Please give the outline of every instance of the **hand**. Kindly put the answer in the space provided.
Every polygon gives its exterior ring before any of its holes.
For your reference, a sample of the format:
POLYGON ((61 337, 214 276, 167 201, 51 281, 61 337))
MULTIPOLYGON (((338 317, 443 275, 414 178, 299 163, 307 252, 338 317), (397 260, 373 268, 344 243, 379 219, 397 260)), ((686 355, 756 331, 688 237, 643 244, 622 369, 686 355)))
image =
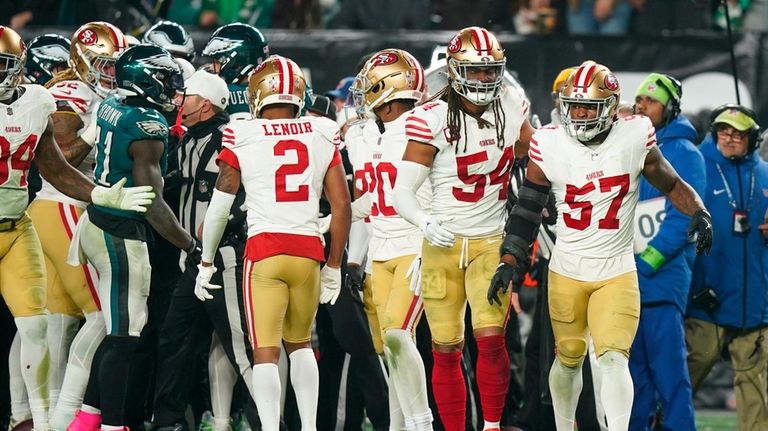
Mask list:
POLYGON ((425 237, 430 244, 434 246, 444 247, 448 248, 453 246, 455 242, 455 238, 453 234, 441 226, 442 221, 431 215, 424 223, 423 226, 419 226, 423 232, 425 237))
POLYGON ((688 228, 688 236, 689 240, 693 239, 696 234, 696 251, 697 255, 702 253, 709 254, 713 239, 712 217, 707 210, 701 209, 694 214, 688 228))
POLYGON ((192 244, 190 248, 186 250, 185 266, 196 266, 201 263, 202 251, 202 243, 198 240, 196 238, 192 238, 192 244))
POLYGON ((97 117, 96 113, 98 106, 97 104, 91 112, 89 116, 89 121, 87 125, 86 125, 78 131, 78 137, 91 147, 95 145, 97 138, 96 129, 97 131, 97 117))
POLYGON ((487 297, 489 304, 493 305, 495 301, 498 305, 502 305, 499 293, 500 290, 502 295, 506 293, 511 285, 512 289, 512 293, 517 293, 522 282, 524 275, 520 270, 517 265, 501 262, 498 266, 496 272, 492 278, 490 286, 488 290, 487 297))
POLYGON ((155 194, 152 190, 152 186, 139 186, 123 188, 128 178, 123 178, 110 187, 96 186, 91 193, 91 200, 93 204, 105 207, 123 210, 137 211, 143 213, 147 211, 146 207, 150 205, 155 197, 155 194))
POLYGON ((319 233, 323 234, 327 233, 330 229, 331 219, 332 221, 332 215, 330 214, 327 216, 318 218, 318 225, 319 233))
POLYGON ((410 289, 414 294, 416 296, 421 296, 422 289, 421 282, 422 284, 421 263, 421 256, 419 253, 414 259, 407 271, 405 275, 410 281, 410 289))
POLYGON ((198 271, 194 292, 197 298, 202 301, 209 299, 213 299, 213 297, 208 291, 208 289, 221 289, 220 285, 211 284, 210 281, 213 275, 218 270, 213 266, 203 266, 202 263, 197 265, 198 271))
POLYGON ((348 263, 346 271, 346 285, 354 291, 364 291, 364 284, 365 274, 363 269, 360 264, 352 263, 348 263))
POLYGON ((333 268, 326 264, 322 269, 320 273, 320 303, 323 304, 329 303, 330 305, 334 305, 340 293, 341 283, 341 273, 340 268, 333 268))

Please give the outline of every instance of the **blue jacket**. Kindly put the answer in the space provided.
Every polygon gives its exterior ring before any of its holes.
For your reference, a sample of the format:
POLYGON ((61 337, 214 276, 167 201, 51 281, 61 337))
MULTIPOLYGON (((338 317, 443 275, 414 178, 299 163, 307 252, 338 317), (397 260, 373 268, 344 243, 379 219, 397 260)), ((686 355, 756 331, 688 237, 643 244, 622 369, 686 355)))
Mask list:
MULTIPOLYGON (((687 229, 691 219, 673 207, 670 200, 666 199, 665 206, 665 217, 656 234, 649 243, 665 257, 665 263, 656 271, 648 264, 636 258, 642 303, 670 303, 676 305, 683 314, 687 301, 695 255, 694 244, 687 242, 687 229)), ((703 156, 694 144, 697 137, 697 131, 684 116, 680 115, 666 126, 658 130, 656 135, 660 150, 682 179, 692 186, 703 197, 706 184, 706 174, 703 156)), ((640 184, 639 201, 657 198, 663 195, 643 177, 640 184)))
POLYGON ((768 164, 760 159, 756 152, 738 163, 724 158, 717 149, 712 137, 708 136, 700 147, 705 158, 707 173, 707 188, 704 201, 713 218, 714 239, 710 256, 697 256, 691 288, 691 296, 707 288, 714 289, 722 305, 712 316, 690 303, 687 315, 723 326, 738 328, 754 328, 768 324, 768 248, 757 226, 763 224, 768 208, 768 164), (717 169, 719 164, 734 196, 737 206, 744 209, 748 204, 752 171, 755 176, 755 185, 748 219, 751 230, 746 235, 733 232, 734 213, 722 179, 717 169))

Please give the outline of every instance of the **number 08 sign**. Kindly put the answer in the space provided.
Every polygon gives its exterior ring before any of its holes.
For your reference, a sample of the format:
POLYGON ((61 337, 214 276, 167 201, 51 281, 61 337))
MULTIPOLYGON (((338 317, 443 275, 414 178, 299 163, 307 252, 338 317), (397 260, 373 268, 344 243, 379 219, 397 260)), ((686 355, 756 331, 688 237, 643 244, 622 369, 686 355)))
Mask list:
POLYGON ((634 228, 634 253, 641 253, 647 246, 650 240, 658 234, 661 223, 664 219, 665 215, 665 197, 660 197, 639 202, 635 211, 634 228))

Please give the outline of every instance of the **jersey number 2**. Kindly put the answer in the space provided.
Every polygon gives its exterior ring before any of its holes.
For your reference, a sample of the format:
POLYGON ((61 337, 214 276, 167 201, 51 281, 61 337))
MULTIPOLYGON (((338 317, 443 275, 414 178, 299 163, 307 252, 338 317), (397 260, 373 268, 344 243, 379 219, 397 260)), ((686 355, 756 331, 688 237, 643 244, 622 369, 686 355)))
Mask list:
MULTIPOLYGON (((593 207, 591 201, 576 201, 576 197, 580 195, 586 195, 596 190, 595 182, 589 182, 580 188, 570 184, 566 185, 565 201, 572 210, 581 209, 580 218, 576 218, 569 213, 564 213, 563 218, 565 225, 576 230, 584 230, 591 224, 593 207)), ((614 230, 619 228, 619 221, 617 215, 623 201, 629 190, 630 182, 629 173, 617 176, 600 178, 598 181, 601 193, 609 193, 614 187, 619 187, 619 191, 616 197, 613 198, 609 206, 606 216, 598 221, 598 228, 614 230)))
POLYGON ((19 170, 21 174, 19 182, 19 187, 26 187, 27 184, 26 175, 34 157, 34 152, 37 142, 37 135, 29 135, 26 139, 16 150, 12 155, 11 150, 11 143, 4 137, 0 135, 0 186, 5 185, 8 181, 10 177, 10 170, 19 170))
POLYGON ((294 151, 298 157, 296 163, 283 164, 275 171, 275 190, 277 202, 303 202, 309 200, 309 186, 306 184, 299 185, 297 190, 287 190, 287 175, 302 175, 309 166, 309 158, 307 146, 303 143, 297 140, 279 140, 273 148, 273 152, 275 156, 285 156, 288 151, 294 151))

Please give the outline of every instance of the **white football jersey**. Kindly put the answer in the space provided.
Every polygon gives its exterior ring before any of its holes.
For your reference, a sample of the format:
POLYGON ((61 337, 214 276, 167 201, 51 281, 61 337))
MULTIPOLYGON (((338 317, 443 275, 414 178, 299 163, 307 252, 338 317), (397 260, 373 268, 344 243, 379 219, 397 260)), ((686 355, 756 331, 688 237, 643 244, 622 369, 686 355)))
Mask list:
POLYGON ((546 126, 535 133, 530 144, 529 155, 532 163, 537 164, 552 184, 552 190, 556 198, 558 211, 557 238, 549 268, 560 274, 583 281, 597 281, 607 279, 635 269, 633 254, 634 212, 637 204, 639 180, 648 152, 656 145, 655 130, 648 117, 631 116, 615 122, 602 145, 587 146, 570 137, 560 125, 546 126))
POLYGON ((506 216, 505 208, 510 169, 514 160, 514 144, 519 138, 520 130, 527 114, 527 105, 516 90, 505 87, 500 96, 504 128, 504 148, 499 148, 492 105, 480 117, 490 125, 481 129, 477 120, 465 114, 460 120, 461 136, 450 136, 447 122, 448 104, 442 101, 429 102, 418 107, 406 118, 405 131, 407 139, 435 146, 437 150, 429 176, 432 186, 432 207, 431 214, 444 221, 443 226, 451 232, 461 237, 478 238, 500 234, 503 230, 506 216))
MULTIPOLYGON (((356 188, 369 195, 372 205, 370 217, 371 236, 369 250, 369 259, 376 261, 384 261, 405 255, 418 253, 422 245, 422 231, 398 215, 394 207, 393 190, 397 176, 397 163, 401 161, 407 142, 405 134, 405 120, 411 114, 405 113, 395 120, 385 124, 385 132, 381 134, 375 121, 370 120, 360 125, 353 126, 347 133, 346 141, 350 160, 354 168, 356 188)), ((428 179, 417 192, 417 198, 422 208, 429 213, 431 204, 431 184, 428 179)))
MULTIPOLYGON (((91 121, 95 121, 95 117, 91 114, 96 112, 102 99, 85 83, 75 80, 66 80, 58 83, 48 90, 54 98, 58 106, 67 106, 79 116, 83 123, 83 128, 88 127, 91 121)), ((55 201, 75 205, 84 209, 87 203, 73 199, 57 190, 49 183, 43 179, 41 189, 37 194, 36 198, 55 201)), ((86 157, 76 168, 88 178, 93 178, 93 174, 96 152, 95 144, 86 157)))
POLYGON ((19 98, 9 105, 0 104, 0 163, 0 218, 10 218, 17 219, 23 215, 28 203, 27 180, 27 174, 32 162, 37 145, 48 124, 49 117, 56 109, 54 99, 43 86, 31 85, 20 85, 24 92, 19 98))
POLYGON ((222 140, 223 147, 218 158, 239 169, 246 196, 248 232, 249 238, 261 233, 285 233, 321 237, 318 225, 319 203, 322 194, 325 175, 329 168, 341 162, 337 147, 340 141, 338 127, 334 122, 316 121, 311 116, 298 119, 269 120, 265 119, 233 120, 224 130, 222 140))

